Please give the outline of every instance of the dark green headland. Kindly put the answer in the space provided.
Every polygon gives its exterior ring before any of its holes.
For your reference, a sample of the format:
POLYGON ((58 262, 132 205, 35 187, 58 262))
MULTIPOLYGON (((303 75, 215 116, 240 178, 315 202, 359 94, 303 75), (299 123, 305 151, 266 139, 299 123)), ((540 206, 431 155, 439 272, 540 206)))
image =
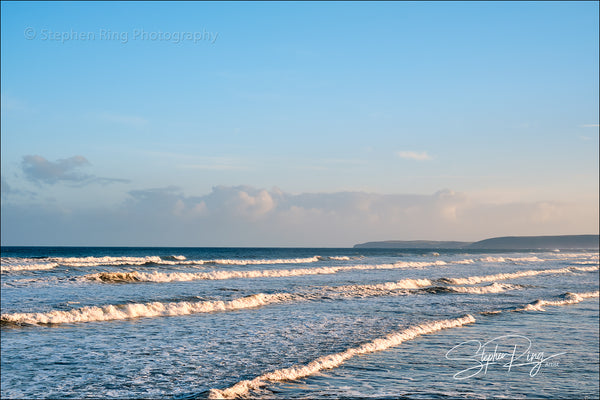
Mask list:
POLYGON ((421 249, 475 249, 508 250, 543 249, 599 249, 600 235, 562 235, 560 236, 517 236, 492 238, 474 242, 440 241, 416 240, 418 241, 385 241, 369 242, 355 245, 354 248, 408 249, 408 248, 421 249))

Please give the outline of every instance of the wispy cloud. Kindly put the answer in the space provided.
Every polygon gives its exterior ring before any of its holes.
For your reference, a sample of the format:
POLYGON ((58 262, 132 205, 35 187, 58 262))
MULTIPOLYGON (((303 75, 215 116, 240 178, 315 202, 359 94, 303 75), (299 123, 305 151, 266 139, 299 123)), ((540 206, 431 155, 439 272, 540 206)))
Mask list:
POLYGON ((209 171, 235 171, 248 170, 248 166, 242 164, 242 160, 232 157, 204 157, 194 156, 193 158, 187 157, 191 162, 183 164, 180 164, 176 167, 183 169, 208 170, 209 171))
POLYGON ((399 151, 395 153, 399 157, 405 159, 421 161, 430 160, 433 158, 427 152, 405 151, 399 151))
POLYGON ((580 127, 585 128, 596 128, 600 127, 600 124, 583 124, 581 125, 580 126, 580 127))
POLYGON ((107 122, 115 123, 123 125, 131 126, 136 128, 140 128, 148 124, 148 120, 142 117, 135 115, 129 115, 110 112, 97 113, 97 117, 107 122))
POLYGON ((248 168, 242 166, 222 164, 183 164, 178 166, 179 168, 184 169, 206 170, 209 171, 236 171, 245 170, 248 168))
POLYGON ((0 178, 0 195, 1 197, 5 197, 12 193, 14 193, 15 190, 6 182, 3 176, 1 177, 0 178))
POLYGON ((94 175, 81 172, 81 168, 87 167, 91 165, 85 157, 78 155, 68 158, 55 161, 50 161, 39 155, 24 155, 21 165, 22 170, 28 180, 40 184, 55 184, 60 182, 64 182, 76 185, 84 185, 94 183, 102 184, 117 183, 127 183, 130 181, 126 179, 99 177, 94 175))
POLYGON ((0 94, 0 106, 2 111, 26 111, 29 109, 26 104, 22 101, 11 96, 4 94, 0 94))

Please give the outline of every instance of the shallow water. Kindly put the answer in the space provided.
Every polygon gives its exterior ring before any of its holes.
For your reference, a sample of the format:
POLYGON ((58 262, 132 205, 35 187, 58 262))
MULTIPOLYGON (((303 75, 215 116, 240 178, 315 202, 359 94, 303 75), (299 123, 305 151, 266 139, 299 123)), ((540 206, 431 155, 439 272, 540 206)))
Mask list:
POLYGON ((398 398, 573 398, 598 398, 598 251, 515 252, 336 249, 50 248, 2 248, 2 277, 1 394, 3 398, 200 398, 228 395, 277 398, 398 398), (502 353, 531 342, 529 357, 547 358, 533 377, 530 373, 535 364, 507 367, 504 359, 468 379, 456 379, 454 375, 478 363, 472 344, 490 342, 502 353), (444 330, 442 321, 461 321, 470 314, 476 321, 444 330), (447 352, 470 339, 470 345, 459 346, 462 361, 447 352), (286 381, 278 381, 266 375, 275 370, 286 381), (355 352, 373 343, 379 344, 373 351, 355 352), (348 358, 333 362, 330 356, 341 354, 348 358), (426 330, 413 337, 407 334, 416 329, 426 330), (328 361, 315 369, 315 359, 328 361), (244 379, 254 383, 244 387, 244 379))

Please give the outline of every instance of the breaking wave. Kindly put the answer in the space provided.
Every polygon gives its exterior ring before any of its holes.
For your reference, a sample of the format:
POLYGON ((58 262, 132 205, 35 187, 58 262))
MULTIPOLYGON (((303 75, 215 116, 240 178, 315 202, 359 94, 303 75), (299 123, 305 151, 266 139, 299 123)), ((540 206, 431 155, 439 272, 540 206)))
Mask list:
POLYGON ((597 252, 587 252, 585 253, 562 253, 555 259, 560 260, 566 260, 574 258, 589 258, 597 260, 600 258, 600 254, 597 252))
POLYGON ((285 293, 267 294, 261 293, 244 297, 229 301, 170 302, 166 303, 158 302, 84 307, 65 311, 57 310, 41 313, 23 313, 3 314, 0 319, 3 324, 24 325, 56 324, 119 320, 143 317, 178 316, 199 313, 219 312, 258 307, 278 303, 305 300, 321 300, 325 298, 338 298, 380 296, 395 294, 409 294, 408 290, 416 289, 430 293, 471 293, 475 294, 498 293, 508 290, 520 289, 521 285, 515 285, 494 283, 490 285, 479 287, 436 286, 430 287, 434 282, 427 279, 405 279, 395 282, 389 282, 378 284, 354 285, 348 285, 333 287, 323 287, 304 293, 285 293))
POLYGON ((402 294, 407 294, 411 290, 416 290, 428 293, 468 293, 475 294, 500 293, 509 290, 522 289, 523 285, 504 284, 495 282, 489 285, 483 286, 462 287, 460 286, 434 286, 435 281, 427 279, 405 279, 395 282, 388 282, 380 284, 362 285, 349 285, 327 288, 323 288, 327 291, 345 296, 360 297, 386 295, 403 290, 402 294))
POLYGON ((347 261, 352 259, 348 256, 333 256, 323 257, 319 256, 319 259, 324 260, 328 260, 343 261, 347 261))
POLYGON ((282 264, 300 264, 313 263, 326 260, 350 260, 350 257, 342 256, 337 256, 327 257, 317 256, 301 258, 277 259, 221 259, 199 260, 188 260, 184 255, 171 255, 173 256, 117 257, 108 256, 102 257, 52 257, 44 258, 42 264, 39 259, 3 257, 1 261, 2 267, 2 272, 8 272, 24 270, 36 270, 51 269, 59 266, 72 267, 119 266, 162 265, 179 265, 183 266, 204 265, 259 265, 282 264))
MULTIPOLYGON (((300 258, 270 259, 224 259, 190 260, 182 255, 169 255, 171 256, 119 257, 112 256, 96 257, 53 257, 29 258, 1 257, 1 273, 29 270, 46 270, 55 268, 59 266, 72 267, 119 266, 162 265, 179 265, 183 266, 206 265, 262 265, 285 264, 305 264, 323 261, 348 261, 362 258, 362 256, 355 257, 345 256, 316 256, 300 258)), ((476 259, 468 259, 444 262, 438 261, 443 264, 420 263, 430 265, 465 264, 472 264, 478 262, 500 263, 509 262, 539 262, 546 261, 535 256, 527 257, 495 257, 489 256, 476 259)), ((586 257, 595 260, 599 259, 597 253, 564 253, 558 259, 563 260, 586 257)), ((585 263, 580 261, 573 261, 577 263, 585 263)), ((398 265, 403 263, 391 264, 398 265)))
POLYGON ((185 256, 181 255, 174 255, 170 256, 162 257, 164 261, 165 260, 182 261, 187 259, 185 256))
POLYGON ((7 258, 2 257, 0 264, 0 269, 1 273, 4 273, 18 271, 46 270, 52 269, 58 266, 59 264, 52 262, 44 262, 40 263, 38 259, 29 259, 7 258))
POLYGON ((237 259, 227 259, 205 260, 197 261, 194 263, 207 264, 237 265, 257 265, 280 264, 289 264, 312 263, 317 262, 322 260, 322 258, 318 256, 303 258, 281 259, 237 259))
POLYGON ((475 276, 464 278, 442 278, 437 280, 444 283, 460 285, 478 284, 478 283, 512 279, 547 274, 557 274, 578 272, 588 272, 598 270, 598 266, 582 267, 578 267, 573 266, 559 269, 533 270, 518 271, 511 273, 501 273, 492 275, 480 276, 475 276))
MULTIPOLYGON (((87 275, 82 278, 89 280, 110 283, 147 282, 162 283, 201 280, 218 280, 285 277, 311 275, 334 274, 345 271, 383 269, 408 268, 421 268, 429 266, 447 265, 444 261, 428 262, 401 262, 394 264, 362 265, 291 269, 236 271, 226 271, 192 272, 188 273, 180 272, 165 273, 156 271, 152 272, 105 272, 87 275)), ((457 285, 474 284, 545 274, 554 274, 593 271, 598 270, 598 266, 592 266, 582 267, 572 266, 559 269, 533 270, 520 271, 512 273, 505 273, 483 276, 475 276, 464 278, 439 278, 438 282, 457 285)), ((427 279, 419 281, 428 281, 429 286, 432 281, 427 279)))
POLYGON ((174 316, 179 316, 200 313, 205 313, 252 308, 291 300, 294 296, 286 293, 268 294, 261 293, 228 301, 171 302, 167 303, 158 302, 99 306, 91 306, 65 311, 58 310, 42 313, 21 313, 5 314, 0 317, 1 324, 24 325, 56 324, 119 320, 143 317, 174 316))
POLYGON ((473 286, 469 287, 457 286, 448 286, 447 288, 453 292, 458 293, 485 294, 488 293, 500 293, 509 290, 519 289, 524 287, 522 285, 518 285, 494 282, 492 284, 484 286, 473 286))
POLYGON ((469 314, 459 318, 447 320, 440 320, 424 323, 399 331, 389 334, 385 337, 373 340, 358 347, 348 349, 341 352, 320 357, 305 365, 299 365, 266 373, 251 380, 244 380, 226 389, 210 389, 209 398, 214 399, 220 399, 233 398, 245 395, 251 391, 266 385, 270 382, 297 380, 315 374, 322 370, 335 368, 354 356, 387 350, 419 336, 436 332, 440 330, 458 327, 475 322, 475 318, 469 314))
POLYGON ((448 265, 443 261, 438 261, 434 262, 400 262, 393 264, 360 265, 346 266, 336 266, 308 268, 265 270, 234 271, 184 272, 177 272, 167 273, 154 271, 149 273, 136 271, 130 272, 107 272, 85 275, 83 278, 96 281, 121 283, 128 282, 155 282, 159 283, 201 280, 223 280, 228 279, 251 278, 288 277, 294 276, 313 275, 334 274, 345 271, 386 269, 407 268, 422 268, 430 266, 439 266, 448 265))
MULTIPOLYGON (((25 325, 56 324, 119 320, 143 317, 178 316, 200 313, 220 312, 259 307, 271 304, 312 299, 376 296, 386 295, 402 290, 405 295, 409 289, 431 293, 463 293, 476 294, 499 293, 509 290, 522 289, 522 285, 504 284, 496 282, 485 286, 435 286, 436 281, 447 283, 448 277, 433 281, 428 279, 406 279, 395 282, 387 282, 379 284, 349 285, 334 287, 322 287, 310 293, 280 293, 270 294, 260 293, 228 301, 169 302, 165 303, 157 302, 99 306, 91 306, 68 310, 55 310, 47 312, 2 314, 0 318, 1 324, 25 325)), ((589 297, 598 297, 598 291, 578 294, 566 293, 561 300, 539 300, 511 311, 543 310, 543 306, 556 305, 575 304, 589 297)), ((464 278, 463 281, 470 283, 474 281, 485 281, 497 276, 491 275, 487 277, 478 277, 464 278)), ((590 271, 591 267, 571 267, 590 271)), ((505 279, 514 274, 503 274, 505 279)), ((455 283, 461 278, 454 278, 455 283)))
POLYGON ((494 262, 498 263, 511 262, 540 262, 545 261, 535 256, 529 257, 520 257, 516 258, 502 257, 495 257, 487 256, 489 257, 484 257, 479 259, 479 261, 486 262, 494 262))
POLYGON ((592 298, 599 297, 599 290, 594 292, 576 293, 568 292, 562 295, 562 300, 545 300, 539 299, 522 307, 515 309, 511 311, 545 311, 544 306, 560 306, 565 305, 576 304, 588 298, 592 298))

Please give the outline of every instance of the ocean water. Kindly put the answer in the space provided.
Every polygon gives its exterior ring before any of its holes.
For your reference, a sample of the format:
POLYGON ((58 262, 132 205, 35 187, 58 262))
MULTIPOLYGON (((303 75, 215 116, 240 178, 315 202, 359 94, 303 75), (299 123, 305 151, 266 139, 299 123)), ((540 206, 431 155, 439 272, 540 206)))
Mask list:
POLYGON ((182 399, 211 398, 328 399, 372 398, 377 399, 482 398, 599 398, 598 251, 501 251, 429 250, 189 248, 1 248, 1 398, 155 398, 182 399))

